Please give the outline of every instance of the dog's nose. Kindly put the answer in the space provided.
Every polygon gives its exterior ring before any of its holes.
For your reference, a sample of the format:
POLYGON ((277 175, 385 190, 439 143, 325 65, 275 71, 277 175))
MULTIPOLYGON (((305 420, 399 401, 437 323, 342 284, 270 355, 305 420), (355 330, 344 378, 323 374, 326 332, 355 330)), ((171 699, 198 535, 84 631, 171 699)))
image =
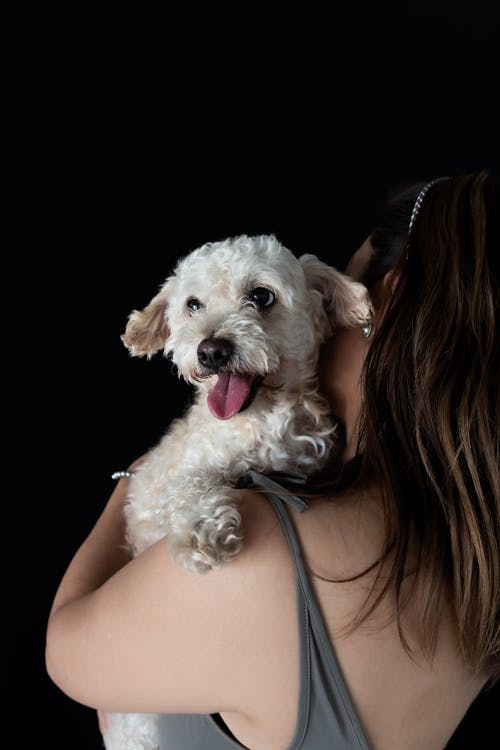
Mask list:
POLYGON ((208 338, 201 341, 197 350, 198 360, 202 366, 216 373, 221 368, 227 364, 233 351, 233 346, 231 342, 225 339, 219 338, 208 338))

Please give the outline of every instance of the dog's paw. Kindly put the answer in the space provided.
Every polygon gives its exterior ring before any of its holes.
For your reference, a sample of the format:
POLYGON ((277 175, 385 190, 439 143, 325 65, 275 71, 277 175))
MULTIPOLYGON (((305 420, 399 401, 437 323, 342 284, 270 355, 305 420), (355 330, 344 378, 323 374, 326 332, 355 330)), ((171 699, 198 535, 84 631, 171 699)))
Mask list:
POLYGON ((242 537, 240 530, 241 518, 239 511, 234 506, 220 505, 212 511, 212 516, 199 518, 194 522, 189 534, 181 538, 174 536, 170 537, 171 552, 174 558, 187 569, 197 573, 202 573, 219 568, 233 559, 241 549, 242 537))

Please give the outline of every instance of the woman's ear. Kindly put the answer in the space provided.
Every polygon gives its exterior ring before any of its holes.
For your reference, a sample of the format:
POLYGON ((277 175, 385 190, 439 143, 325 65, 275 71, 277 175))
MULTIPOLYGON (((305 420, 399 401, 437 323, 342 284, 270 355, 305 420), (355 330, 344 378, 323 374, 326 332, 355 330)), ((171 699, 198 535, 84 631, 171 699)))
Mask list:
POLYGON ((399 275, 396 271, 396 269, 391 269, 385 273, 381 281, 384 295, 392 295, 394 292, 399 279, 399 275))
POLYGON ((374 305, 381 317, 384 310, 393 296, 400 277, 398 272, 394 269, 390 269, 376 282, 371 286, 371 293, 374 305))
POLYGON ((125 332, 120 338, 132 356, 146 356, 150 358, 159 350, 163 348, 169 336, 169 330, 166 319, 166 312, 168 304, 167 295, 167 282, 158 293, 142 311, 134 310, 129 316, 125 332))
POLYGON ((320 293, 325 311, 333 328, 337 326, 350 327, 363 324, 371 319, 371 306, 368 291, 364 285, 355 281, 343 273, 321 261, 316 256, 309 254, 300 256, 299 261, 302 265, 308 286, 320 293))

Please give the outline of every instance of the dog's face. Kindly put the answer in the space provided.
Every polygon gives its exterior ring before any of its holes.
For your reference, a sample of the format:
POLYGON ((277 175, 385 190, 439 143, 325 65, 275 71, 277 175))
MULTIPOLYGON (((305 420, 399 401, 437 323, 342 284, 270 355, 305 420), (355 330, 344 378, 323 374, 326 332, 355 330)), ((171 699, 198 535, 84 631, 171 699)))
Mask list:
POLYGON ((314 377, 319 347, 331 332, 333 325, 350 325, 364 322, 368 313, 368 302, 365 288, 311 255, 305 255, 298 259, 273 236, 243 236, 206 244, 182 259, 156 296, 144 310, 132 312, 122 339, 133 355, 151 355, 161 348, 173 360, 183 378, 208 392, 208 405, 213 415, 220 419, 228 419, 251 406, 257 394, 279 388, 282 392, 303 387, 314 377))

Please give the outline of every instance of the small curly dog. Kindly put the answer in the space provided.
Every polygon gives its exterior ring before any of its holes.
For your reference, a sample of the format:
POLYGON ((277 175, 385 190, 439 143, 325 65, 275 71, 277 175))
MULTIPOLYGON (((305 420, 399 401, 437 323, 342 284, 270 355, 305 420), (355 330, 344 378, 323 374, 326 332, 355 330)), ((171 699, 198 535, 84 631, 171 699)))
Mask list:
MULTIPOLYGON (((128 541, 135 556, 164 536, 171 555, 190 571, 203 573, 229 562, 241 548, 240 514, 234 499, 234 486, 250 468, 260 473, 283 472, 309 475, 325 465, 337 443, 336 427, 327 402, 318 387, 317 365, 320 346, 337 326, 363 326, 371 316, 367 289, 310 253, 297 257, 272 235, 240 236, 202 245, 179 261, 174 271, 145 309, 131 312, 122 340, 131 355, 151 357, 160 350, 174 362, 180 376, 195 387, 194 401, 183 416, 175 420, 132 477, 125 509, 128 541)), ((105 737, 106 750, 158 748, 158 718, 151 715, 112 714, 105 737)))

